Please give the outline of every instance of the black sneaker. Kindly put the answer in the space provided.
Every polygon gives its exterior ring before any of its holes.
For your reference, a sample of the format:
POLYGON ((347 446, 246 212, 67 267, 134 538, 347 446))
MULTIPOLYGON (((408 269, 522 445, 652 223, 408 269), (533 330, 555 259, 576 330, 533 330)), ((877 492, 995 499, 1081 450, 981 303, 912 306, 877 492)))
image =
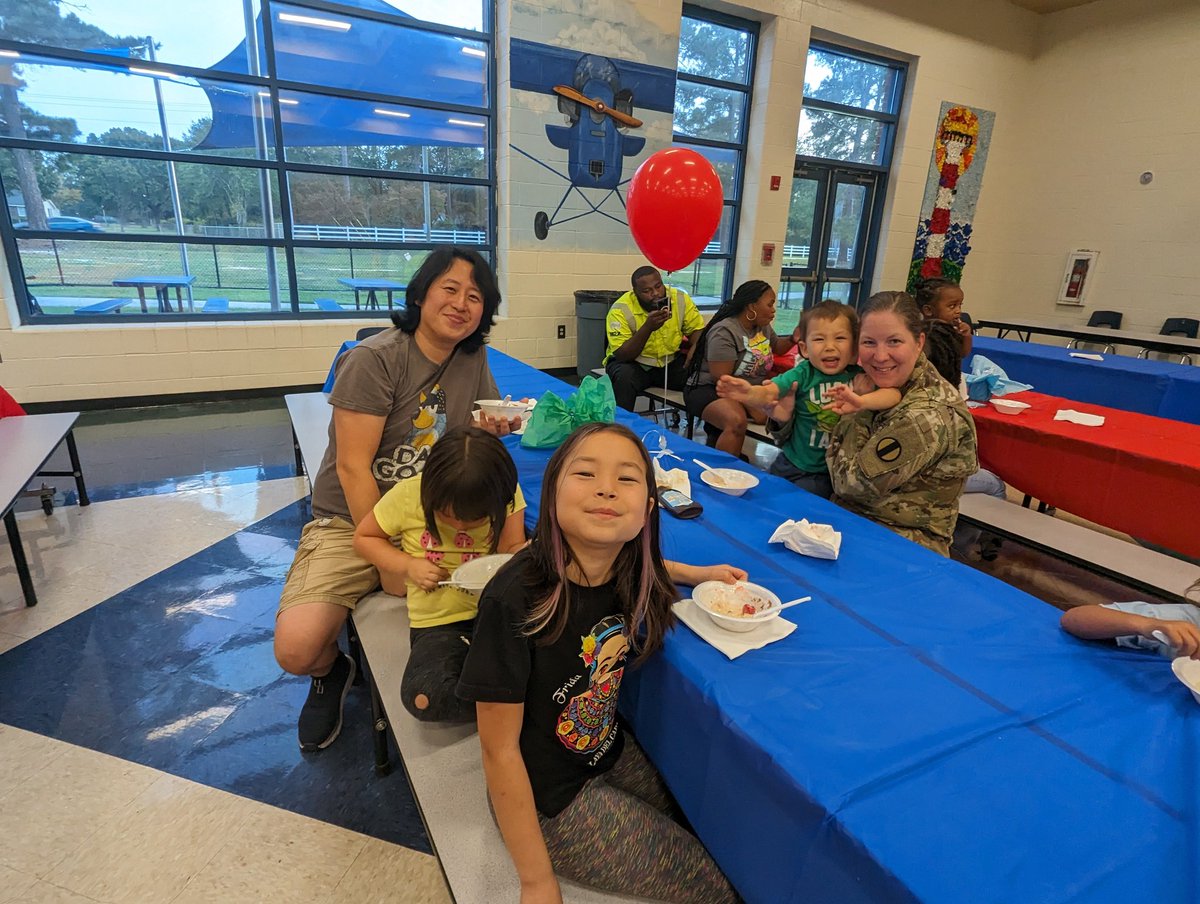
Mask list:
POLYGON ((338 737, 342 724, 343 704, 354 678, 356 669, 353 660, 339 650, 338 656, 332 668, 325 676, 312 678, 309 694, 300 714, 298 725, 299 742, 301 750, 310 752, 326 748, 338 737))

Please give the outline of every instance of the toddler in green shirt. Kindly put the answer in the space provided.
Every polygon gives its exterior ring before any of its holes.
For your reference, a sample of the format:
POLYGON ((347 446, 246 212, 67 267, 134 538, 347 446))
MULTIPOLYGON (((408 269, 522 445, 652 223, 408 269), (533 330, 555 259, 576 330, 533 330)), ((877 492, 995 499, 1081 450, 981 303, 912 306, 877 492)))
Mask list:
POLYGON ((858 321, 854 308, 828 299, 805 311, 800 320, 800 357, 795 367, 758 386, 731 376, 721 376, 717 386, 718 395, 765 409, 773 419, 785 425, 776 433, 782 450, 770 467, 770 472, 826 499, 833 494, 825 458, 830 431, 842 413, 860 409, 879 411, 891 408, 901 400, 897 389, 875 389, 856 364, 858 321), (836 388, 849 383, 852 394, 847 398, 845 391, 836 388))

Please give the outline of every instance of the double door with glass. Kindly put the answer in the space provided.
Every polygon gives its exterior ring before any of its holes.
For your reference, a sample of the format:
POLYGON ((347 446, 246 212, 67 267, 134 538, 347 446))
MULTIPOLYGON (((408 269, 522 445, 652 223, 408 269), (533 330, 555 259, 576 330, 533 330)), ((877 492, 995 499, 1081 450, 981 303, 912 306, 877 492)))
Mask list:
POLYGON ((798 318, 800 311, 821 300, 830 299, 857 306, 865 283, 870 278, 866 250, 870 238, 879 178, 879 173, 798 161, 794 175, 785 245, 782 261, 782 281, 779 297, 781 314, 794 312, 790 319, 798 318))

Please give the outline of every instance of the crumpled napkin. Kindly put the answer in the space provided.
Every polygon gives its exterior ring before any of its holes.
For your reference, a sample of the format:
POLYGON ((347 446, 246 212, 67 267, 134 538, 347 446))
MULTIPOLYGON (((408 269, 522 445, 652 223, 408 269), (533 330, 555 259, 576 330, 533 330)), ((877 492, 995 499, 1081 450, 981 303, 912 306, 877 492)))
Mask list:
POLYGON ((1085 426, 1102 426, 1105 422, 1105 417, 1103 416, 1082 412, 1071 409, 1059 409, 1055 415, 1054 420, 1059 421, 1066 421, 1085 426))
POLYGON ((1070 352, 1069 355, 1071 357, 1097 361, 1102 361, 1104 360, 1103 356, 1099 354, 1089 353, 1070 352))
POLYGON ((842 535, 829 525, 809 523, 805 518, 798 522, 790 519, 777 527, 768 542, 772 543, 781 542, 788 548, 798 553, 818 558, 836 560, 839 556, 842 535))
POLYGON ((656 486, 674 489, 691 498, 690 478, 687 472, 679 467, 669 470, 664 470, 656 458, 653 463, 656 486))
POLYGON ((705 641, 732 660, 752 650, 756 650, 790 635, 797 626, 781 616, 767 621, 748 632, 738 633, 727 631, 717 627, 709 616, 689 599, 675 602, 672 607, 678 618, 705 641))

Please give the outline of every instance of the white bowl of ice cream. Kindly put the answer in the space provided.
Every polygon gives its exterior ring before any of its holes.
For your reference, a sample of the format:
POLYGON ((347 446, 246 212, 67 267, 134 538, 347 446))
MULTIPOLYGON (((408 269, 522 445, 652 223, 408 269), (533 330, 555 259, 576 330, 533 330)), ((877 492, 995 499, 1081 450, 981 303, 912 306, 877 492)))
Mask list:
POLYGON ((988 400, 999 412, 1010 415, 1016 415, 1031 407, 1029 404, 1021 401, 1001 398, 992 398, 988 400))
POLYGON ((1172 662, 1172 670, 1181 683, 1187 687, 1198 704, 1200 704, 1200 660, 1195 660, 1188 657, 1177 657, 1172 662))
POLYGON ((479 594, 505 563, 511 559, 513 554, 509 553, 500 553, 479 557, 463 563, 456 567, 449 581, 441 582, 473 594, 479 594))
POLYGON ((534 406, 534 401, 483 399, 474 402, 488 417, 495 418, 511 419, 517 417, 525 417, 534 406))
POLYGON ((719 581, 708 581, 697 585, 692 592, 692 601, 720 628, 733 632, 749 632, 764 622, 778 617, 781 604, 779 597, 769 590, 759 585, 747 582, 727 583, 719 581))
POLYGON ((731 468, 712 468, 701 471, 700 478, 704 483, 720 492, 734 496, 740 496, 759 483, 758 478, 751 474, 731 468))

